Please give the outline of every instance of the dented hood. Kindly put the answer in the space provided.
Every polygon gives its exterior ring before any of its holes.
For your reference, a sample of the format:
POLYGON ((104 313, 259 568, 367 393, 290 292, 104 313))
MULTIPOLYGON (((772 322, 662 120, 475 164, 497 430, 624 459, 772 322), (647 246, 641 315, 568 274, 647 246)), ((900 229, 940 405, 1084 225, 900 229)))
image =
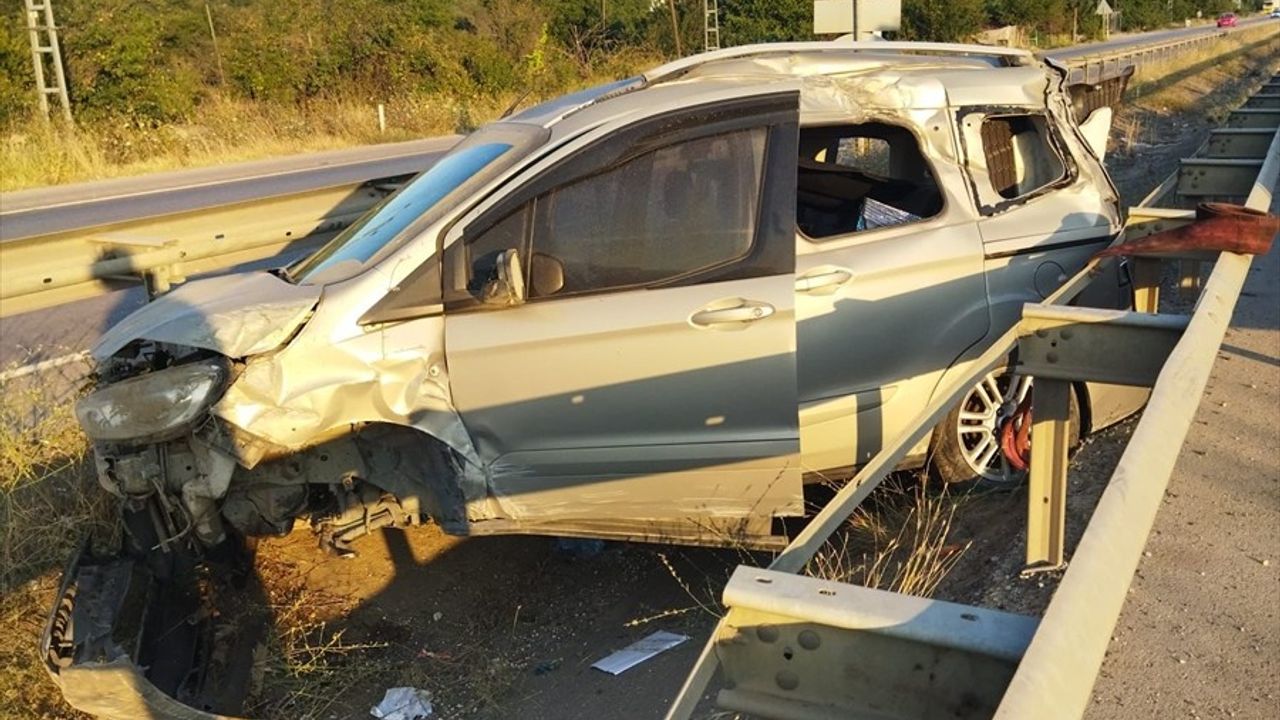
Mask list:
POLYGON ((212 350, 231 358, 240 358, 270 351, 285 342, 305 321, 320 298, 322 286, 293 285, 268 272, 249 272, 190 282, 156 299, 127 317, 102 336, 91 352, 94 359, 101 361, 113 355, 134 340, 143 339, 212 350))

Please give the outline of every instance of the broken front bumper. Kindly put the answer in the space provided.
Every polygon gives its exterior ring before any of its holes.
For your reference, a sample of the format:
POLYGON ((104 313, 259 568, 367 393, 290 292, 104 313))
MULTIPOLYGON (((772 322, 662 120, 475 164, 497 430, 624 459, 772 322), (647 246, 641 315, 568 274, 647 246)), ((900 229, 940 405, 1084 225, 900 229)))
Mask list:
MULTIPOLYGON (((126 557, 95 558, 84 549, 69 563, 42 637, 40 651, 46 667, 71 706, 104 719, 230 720, 246 690, 250 661, 246 656, 232 672, 211 672, 212 667, 230 665, 209 661, 217 655, 232 659, 214 636, 227 634, 208 620, 207 601, 197 590, 196 573, 183 573, 187 581, 161 580, 148 564, 126 557)), ((257 633, 245 632, 229 644, 252 647, 257 633)))

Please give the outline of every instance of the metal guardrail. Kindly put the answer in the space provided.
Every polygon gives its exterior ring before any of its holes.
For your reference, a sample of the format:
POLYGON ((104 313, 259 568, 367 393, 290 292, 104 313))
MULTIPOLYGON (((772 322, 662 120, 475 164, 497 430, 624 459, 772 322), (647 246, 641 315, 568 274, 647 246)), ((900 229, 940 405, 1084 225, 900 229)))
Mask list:
POLYGON ((230 268, 266 258, 304 252, 319 246, 366 212, 392 189, 381 181, 335 187, 194 211, 14 240, 0 242, 0 317, 58 305, 144 282, 151 293, 166 291, 170 283, 181 282, 186 276, 230 268))
POLYGON ((1108 52, 1091 53, 1059 60, 1071 69, 1070 82, 1095 83, 1118 74, 1128 67, 1138 67, 1167 61, 1185 52, 1220 40, 1233 34, 1245 33, 1271 27, 1264 24, 1255 24, 1230 30, 1205 27, 1205 32, 1187 37, 1121 48, 1108 52))
MULTIPOLYGON (((992 717, 1004 720, 1073 720, 1083 715, 1135 570, 1200 399, 1252 259, 1246 255, 1221 253, 1191 316, 1156 314, 1161 260, 1140 257, 1134 267, 1137 313, 1066 306, 1112 259, 1095 260, 1043 303, 1025 306, 1022 321, 948 384, 910 425, 912 429, 889 444, 842 489, 767 569, 738 567, 723 595, 726 610, 666 717, 670 720, 690 718, 719 667, 724 679, 715 701, 720 708, 768 718, 861 718, 992 717), (1069 381, 1092 380, 1153 387, 1149 402, 1042 619, 848 585, 799 575, 832 534, 978 379, 1004 362, 1016 347, 1019 371, 1037 377, 1028 510, 1027 569, 1061 568, 1064 564, 1069 381)), ((1251 173, 1247 207, 1268 211, 1280 169, 1280 126, 1271 126, 1265 151, 1256 138, 1208 141, 1232 144, 1231 153, 1257 163, 1222 166, 1228 174, 1251 173)), ((1141 207, 1131 212, 1128 240, 1192 221, 1195 212, 1141 207)), ((1148 200, 1164 199, 1197 169, 1192 162, 1148 200)), ((1199 277, 1198 265, 1183 263, 1184 285, 1199 277)))

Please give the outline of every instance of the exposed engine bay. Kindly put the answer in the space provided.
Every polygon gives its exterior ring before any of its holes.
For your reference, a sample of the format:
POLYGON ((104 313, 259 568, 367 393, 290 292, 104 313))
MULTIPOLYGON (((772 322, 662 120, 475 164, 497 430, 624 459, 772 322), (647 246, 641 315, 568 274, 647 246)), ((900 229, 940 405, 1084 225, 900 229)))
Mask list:
POLYGON ((163 550, 180 543, 210 549, 233 537, 289 533, 298 517, 308 517, 323 546, 339 554, 350 552, 351 540, 383 527, 417 525, 425 510, 447 522, 439 508, 423 508, 426 498, 414 488, 422 474, 452 460, 442 451, 437 458, 420 442, 396 441, 409 432, 381 426, 358 426, 300 449, 277 448, 205 412, 238 371, 236 364, 212 354, 142 341, 132 356, 111 358, 100 374, 107 388, 89 396, 76 408, 81 422, 94 435, 98 477, 105 490, 122 500, 128 513, 143 514, 151 521, 152 547, 163 550), (154 408, 142 399, 155 379, 154 408), (115 396, 128 396, 128 403, 114 404, 115 396))
POLYGON ((119 501, 123 542, 118 555, 97 558, 85 548, 68 569, 43 642, 46 662, 74 705, 114 708, 114 716, 203 717, 192 709, 219 715, 235 714, 248 689, 251 655, 267 616, 244 595, 252 573, 254 537, 288 534, 300 519, 308 520, 320 547, 339 557, 352 554, 352 541, 382 528, 417 526, 429 516, 456 529, 462 518, 444 511, 421 485, 423 473, 452 477, 454 460, 443 444, 425 444, 413 429, 375 424, 357 425, 299 450, 280 448, 245 433, 207 411, 242 368, 213 352, 151 341, 135 341, 99 366, 98 389, 77 405, 78 419, 93 440, 98 482, 119 501))

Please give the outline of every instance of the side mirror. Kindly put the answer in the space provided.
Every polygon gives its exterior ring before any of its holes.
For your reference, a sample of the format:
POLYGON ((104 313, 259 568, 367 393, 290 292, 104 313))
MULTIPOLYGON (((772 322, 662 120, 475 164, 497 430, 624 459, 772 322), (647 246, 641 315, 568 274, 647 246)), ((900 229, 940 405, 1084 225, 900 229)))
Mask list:
POLYGON ((495 265, 495 278, 484 286, 481 300, 485 305, 512 306, 522 304, 525 298, 523 271, 517 250, 509 249, 499 253, 495 265))
POLYGON ((533 252, 530 261, 530 288, 534 297, 545 297, 555 294, 565 286, 563 263, 553 256, 543 253, 533 252))

